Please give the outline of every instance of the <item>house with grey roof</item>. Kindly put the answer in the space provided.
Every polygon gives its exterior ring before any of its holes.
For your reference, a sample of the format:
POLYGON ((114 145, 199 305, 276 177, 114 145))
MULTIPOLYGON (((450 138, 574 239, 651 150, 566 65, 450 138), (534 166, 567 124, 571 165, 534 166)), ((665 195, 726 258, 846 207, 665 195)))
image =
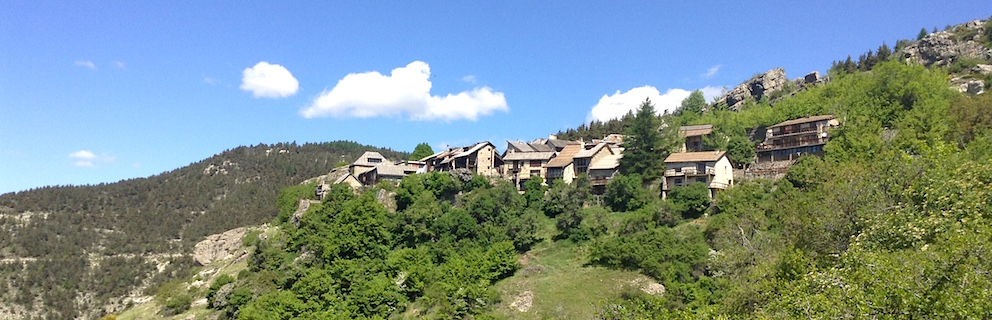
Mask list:
POLYGON ((449 148, 419 160, 425 163, 425 171, 433 171, 448 172, 458 169, 465 169, 477 174, 489 177, 498 177, 502 175, 503 167, 503 160, 496 148, 490 141, 484 141, 463 147, 449 148))
POLYGON ((371 186, 383 180, 392 180, 397 181, 408 175, 416 172, 418 167, 402 163, 398 164, 390 161, 377 152, 369 151, 365 151, 356 161, 349 165, 349 174, 352 178, 345 176, 341 178, 341 182, 346 182, 353 186, 355 181, 365 186, 371 186))
POLYGON ((512 181, 519 191, 523 189, 523 184, 535 176, 540 178, 543 184, 546 171, 545 165, 554 157, 556 153, 552 147, 540 141, 528 143, 517 141, 507 141, 507 148, 502 157, 504 164, 503 171, 506 177, 512 181))

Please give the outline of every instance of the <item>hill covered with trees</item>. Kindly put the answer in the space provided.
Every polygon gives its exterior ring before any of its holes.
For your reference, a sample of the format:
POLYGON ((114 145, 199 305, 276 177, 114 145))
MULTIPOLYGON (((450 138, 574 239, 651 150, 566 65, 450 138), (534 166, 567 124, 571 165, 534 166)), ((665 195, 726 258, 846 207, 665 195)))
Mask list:
POLYGON ((70 318, 104 313, 100 306, 111 304, 140 287, 151 287, 169 277, 171 272, 190 268, 190 248, 205 236, 241 226, 256 225, 270 221, 276 214, 276 197, 280 189, 326 173, 341 162, 350 162, 367 150, 377 151, 392 159, 405 159, 408 154, 345 141, 298 145, 294 143, 264 144, 231 149, 185 167, 146 178, 132 179, 115 183, 83 186, 54 186, 0 195, 0 278, 4 279, 0 297, 0 313, 39 314, 52 318, 70 318), (166 267, 163 273, 157 268, 166 267))

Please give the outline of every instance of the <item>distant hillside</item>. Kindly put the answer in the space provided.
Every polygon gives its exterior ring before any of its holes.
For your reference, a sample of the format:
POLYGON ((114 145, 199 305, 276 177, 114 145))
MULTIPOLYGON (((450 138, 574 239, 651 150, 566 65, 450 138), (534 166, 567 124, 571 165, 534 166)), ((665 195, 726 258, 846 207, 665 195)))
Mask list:
MULTIPOLYGON (((26 314, 40 314, 55 319, 62 319, 103 314, 103 310, 93 310, 92 306, 113 305, 114 300, 127 295, 162 270, 166 273, 188 269, 190 247, 207 235, 222 232, 239 226, 256 225, 270 221, 277 213, 276 198, 280 189, 326 173, 341 161, 350 162, 366 150, 378 151, 390 159, 406 159, 407 153, 361 145, 355 142, 337 141, 328 143, 298 145, 294 143, 237 147, 179 169, 150 177, 89 186, 56 186, 0 195, 0 274, 7 289, 0 292, 0 318, 20 317, 26 314)), ((155 281, 165 280, 161 274, 155 281)))

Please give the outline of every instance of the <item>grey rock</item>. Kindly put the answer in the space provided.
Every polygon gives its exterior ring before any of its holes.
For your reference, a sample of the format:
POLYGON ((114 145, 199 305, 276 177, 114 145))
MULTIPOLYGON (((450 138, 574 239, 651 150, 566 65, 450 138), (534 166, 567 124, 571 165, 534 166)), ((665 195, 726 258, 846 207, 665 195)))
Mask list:
POLYGON ((717 99, 718 102, 723 102, 731 109, 736 111, 743 105, 745 100, 749 98, 753 98, 759 100, 767 94, 780 90, 784 87, 789 80, 786 77, 784 69, 780 68, 776 68, 756 76, 730 90, 727 94, 717 99))
POLYGON ((987 60, 992 59, 992 50, 981 45, 978 41, 984 30, 984 23, 979 20, 975 20, 947 31, 942 31, 930 34, 918 41, 911 43, 902 49, 902 56, 906 62, 931 66, 946 67, 951 65, 960 58, 965 57, 987 60), (976 36, 969 39, 955 39, 954 29, 965 28, 975 32, 976 36))
POLYGON ((241 246, 243 238, 248 228, 242 227, 227 231, 223 233, 211 235, 207 236, 204 240, 195 245, 193 253, 193 259, 196 264, 201 266, 206 265, 214 261, 225 259, 232 257, 231 252, 237 249, 241 246))

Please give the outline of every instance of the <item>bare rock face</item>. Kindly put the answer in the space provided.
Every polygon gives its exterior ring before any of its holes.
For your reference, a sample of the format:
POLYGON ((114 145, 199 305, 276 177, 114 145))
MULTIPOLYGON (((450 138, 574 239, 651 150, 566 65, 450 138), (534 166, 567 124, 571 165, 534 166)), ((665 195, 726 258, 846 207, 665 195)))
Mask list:
POLYGON ((784 69, 780 68, 776 68, 756 76, 730 90, 727 94, 716 100, 719 102, 725 102, 728 107, 732 110, 738 110, 744 103, 747 98, 752 98, 759 100, 766 95, 783 88, 789 80, 786 77, 784 69))
POLYGON ((223 233, 207 236, 206 239, 196 244, 194 248, 193 257, 195 263, 201 266, 206 265, 214 261, 225 259, 232 257, 231 253, 239 248, 242 244, 242 240, 248 229, 243 227, 226 231, 223 233))
POLYGON ((986 64, 977 64, 972 70, 973 73, 978 74, 985 75, 992 74, 992 65, 986 64))
MULTIPOLYGON (((984 31, 984 23, 979 20, 975 20, 947 31, 942 31, 930 34, 920 40, 906 46, 902 51, 903 57, 907 62, 921 64, 925 66, 933 66, 946 67, 951 65, 960 58, 965 57, 987 60, 992 59, 992 51, 979 43, 980 38, 984 31), (973 37, 965 39, 956 39, 954 30, 961 28, 975 32, 973 37)), ((959 33, 964 32, 959 29, 959 33)))

